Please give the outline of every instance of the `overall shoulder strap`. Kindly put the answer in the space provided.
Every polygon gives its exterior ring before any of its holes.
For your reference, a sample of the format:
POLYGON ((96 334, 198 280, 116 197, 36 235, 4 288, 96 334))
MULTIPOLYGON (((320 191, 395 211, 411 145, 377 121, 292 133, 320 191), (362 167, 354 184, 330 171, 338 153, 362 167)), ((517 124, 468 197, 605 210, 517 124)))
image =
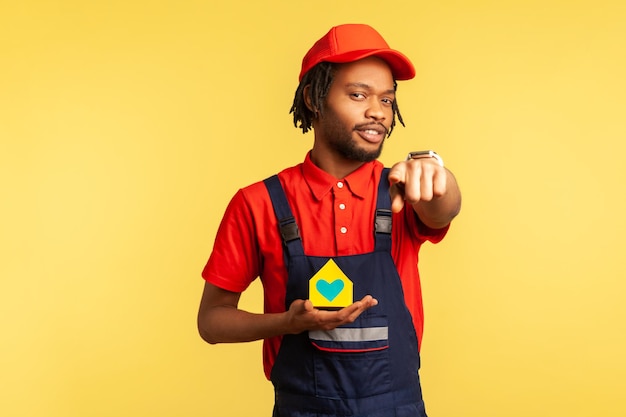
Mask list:
POLYGON ((286 251, 285 256, 303 255, 304 253, 300 233, 294 217, 277 174, 264 180, 264 183, 269 193, 277 220, 278 220, 279 231, 286 251))
POLYGON ((391 250, 392 215, 391 208, 391 200, 389 190, 390 189, 388 177, 389 172, 389 168, 384 168, 382 172, 378 187, 376 214, 374 227, 375 235, 375 246, 376 250, 391 250))

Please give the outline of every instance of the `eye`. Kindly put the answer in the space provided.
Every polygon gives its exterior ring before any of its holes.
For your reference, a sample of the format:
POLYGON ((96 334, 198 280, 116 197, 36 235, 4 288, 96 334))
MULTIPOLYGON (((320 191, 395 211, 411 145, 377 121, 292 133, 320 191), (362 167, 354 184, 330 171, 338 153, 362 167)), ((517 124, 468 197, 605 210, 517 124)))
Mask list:
POLYGON ((354 93, 350 93, 350 96, 355 99, 359 100, 363 100, 365 98, 365 94, 360 92, 352 92, 354 93))
POLYGON ((390 98, 383 98, 381 101, 385 104, 390 106, 393 105, 394 100, 390 98))

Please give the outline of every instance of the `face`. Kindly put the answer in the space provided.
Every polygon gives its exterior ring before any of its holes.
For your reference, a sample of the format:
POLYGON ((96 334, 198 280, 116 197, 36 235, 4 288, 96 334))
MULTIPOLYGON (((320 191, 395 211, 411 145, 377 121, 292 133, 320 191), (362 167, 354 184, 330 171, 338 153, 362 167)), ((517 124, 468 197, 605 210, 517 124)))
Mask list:
POLYGON ((391 71, 385 62, 375 57, 371 57, 356 62, 339 65, 321 113, 315 126, 315 137, 331 151, 348 160, 366 162, 376 159, 380 156, 384 142, 394 117, 392 106, 395 96, 394 81, 391 71))

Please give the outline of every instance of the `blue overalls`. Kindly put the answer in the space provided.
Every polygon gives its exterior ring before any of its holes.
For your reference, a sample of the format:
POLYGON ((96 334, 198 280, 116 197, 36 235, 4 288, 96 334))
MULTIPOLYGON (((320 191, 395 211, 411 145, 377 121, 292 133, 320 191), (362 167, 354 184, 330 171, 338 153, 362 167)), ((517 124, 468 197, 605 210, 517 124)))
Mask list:
MULTIPOLYGON (((376 216, 373 226, 375 237, 375 249, 371 253, 334 257, 332 259, 353 283, 353 300, 359 300, 369 293, 378 300, 378 304, 362 313, 355 322, 330 331, 312 331, 294 335, 284 335, 271 375, 271 380, 275 388, 274 417, 321 417, 342 416, 365 417, 426 417, 418 373, 420 363, 417 338, 410 314, 405 304, 401 282, 391 255, 391 218, 388 173, 385 169, 379 183, 376 216)), ((331 258, 305 255, 300 235, 291 210, 277 175, 265 180, 279 224, 288 272, 285 309, 295 300, 309 298, 309 281, 331 258)))

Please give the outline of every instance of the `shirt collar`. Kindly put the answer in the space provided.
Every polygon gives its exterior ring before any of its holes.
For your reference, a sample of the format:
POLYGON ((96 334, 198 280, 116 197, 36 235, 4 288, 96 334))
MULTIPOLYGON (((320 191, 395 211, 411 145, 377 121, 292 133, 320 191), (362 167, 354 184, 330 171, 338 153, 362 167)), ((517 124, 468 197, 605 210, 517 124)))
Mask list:
POLYGON ((374 177, 374 168, 381 162, 375 161, 367 162, 362 165, 343 179, 338 179, 319 168, 311 160, 309 151, 302 166, 302 171, 304 178, 316 199, 320 200, 335 186, 338 181, 342 181, 356 197, 363 198, 367 195, 367 191, 374 177))

